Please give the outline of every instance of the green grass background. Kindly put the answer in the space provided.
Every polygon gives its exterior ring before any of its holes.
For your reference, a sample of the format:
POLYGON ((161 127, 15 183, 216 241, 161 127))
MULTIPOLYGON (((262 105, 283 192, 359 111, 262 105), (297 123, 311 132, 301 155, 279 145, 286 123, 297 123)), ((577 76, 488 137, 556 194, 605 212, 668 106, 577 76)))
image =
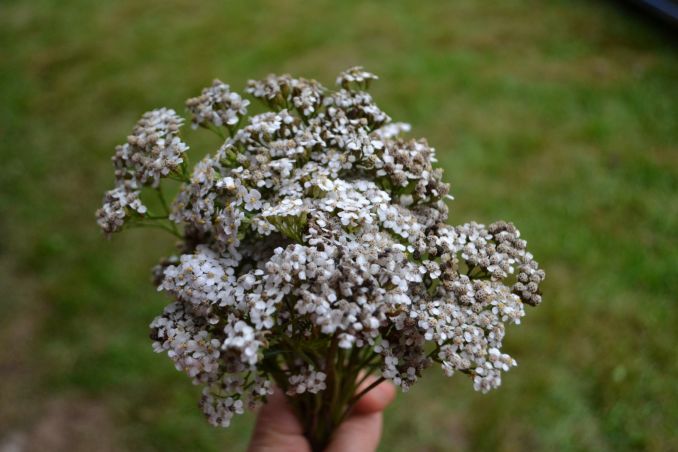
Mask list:
MULTIPOLYGON (((143 111, 163 105, 182 110, 183 101, 218 77, 240 90, 247 79, 287 71, 331 85, 338 71, 358 63, 382 76, 372 91, 380 105, 397 120, 413 123, 413 134, 426 137, 436 148, 456 199, 451 206, 451 222, 513 220, 547 272, 542 306, 530 310, 521 327, 509 329, 505 349, 520 361, 499 390, 482 396, 461 376, 446 380, 436 369, 387 410, 382 451, 513 450, 678 450, 678 239, 678 62, 675 37, 610 2, 577 0, 421 1, 350 1, 30 0, 2 0, 0 8, 0 443, 38 447, 51 425, 67 450, 107 449, 144 451, 243 450, 248 440, 253 416, 243 416, 227 431, 209 428, 196 406, 199 391, 162 356, 152 353, 146 327, 166 302, 149 284, 149 269, 160 256, 172 253, 172 239, 140 230, 103 240, 92 215, 113 179, 109 157, 143 111)), ((191 131, 187 137, 201 153, 216 143, 191 131)))

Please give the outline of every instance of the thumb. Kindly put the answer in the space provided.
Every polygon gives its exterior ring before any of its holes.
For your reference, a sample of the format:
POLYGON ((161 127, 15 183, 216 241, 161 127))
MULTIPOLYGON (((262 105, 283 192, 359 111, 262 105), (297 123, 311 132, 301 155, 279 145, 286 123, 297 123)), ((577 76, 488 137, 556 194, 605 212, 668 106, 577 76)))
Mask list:
POLYGON ((303 434, 303 429, 281 390, 276 388, 266 404, 260 408, 248 452, 312 452, 303 434))
MULTIPOLYGON (((391 402, 395 396, 395 388, 390 382, 384 382, 371 390, 358 401, 352 413, 338 428, 326 452, 342 452, 346 451, 357 452, 373 452, 377 449, 381 435, 383 420, 382 412, 391 402)), ((369 378, 362 386, 369 386, 374 380, 369 378)))

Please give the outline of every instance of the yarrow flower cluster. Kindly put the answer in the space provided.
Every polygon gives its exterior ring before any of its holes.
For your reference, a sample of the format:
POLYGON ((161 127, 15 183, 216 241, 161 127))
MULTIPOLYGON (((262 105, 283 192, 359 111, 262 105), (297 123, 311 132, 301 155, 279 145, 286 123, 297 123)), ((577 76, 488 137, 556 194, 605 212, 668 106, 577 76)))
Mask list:
POLYGON ((247 84, 246 92, 263 103, 269 111, 247 117, 249 103, 220 80, 186 103, 194 126, 212 130, 225 137, 216 152, 201 159, 189 174, 185 146, 178 133, 183 120, 172 110, 160 109, 145 114, 114 158, 116 188, 107 193, 97 216, 104 233, 117 232, 127 225, 157 225, 181 238, 181 255, 163 261, 154 272, 157 286, 174 300, 151 324, 154 350, 168 354, 176 366, 204 388, 201 405, 211 424, 227 427, 233 415, 263 402, 276 384, 287 394, 299 414, 314 445, 321 446, 357 400, 356 389, 368 374, 377 374, 406 390, 434 363, 447 375, 468 374, 476 390, 486 392, 500 385, 502 374, 517 363, 501 349, 506 325, 520 323, 525 306, 541 303, 540 285, 545 276, 512 223, 448 225, 448 186, 435 166, 435 150, 423 139, 405 138, 409 125, 393 122, 365 90, 377 76, 355 67, 337 77, 338 90, 332 91, 313 80, 274 75, 247 84), (180 180, 180 191, 171 205, 165 204, 160 179, 180 180), (151 214, 140 198, 142 189, 157 194, 163 211, 151 214))

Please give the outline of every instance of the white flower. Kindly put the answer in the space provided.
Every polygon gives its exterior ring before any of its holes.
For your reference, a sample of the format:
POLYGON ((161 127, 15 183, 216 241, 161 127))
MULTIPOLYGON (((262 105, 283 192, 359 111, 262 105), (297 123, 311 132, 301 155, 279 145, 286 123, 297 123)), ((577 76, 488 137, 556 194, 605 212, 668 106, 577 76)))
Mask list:
POLYGON ((193 127, 204 126, 211 124, 217 127, 226 126, 235 126, 240 120, 240 118, 247 114, 247 108, 250 102, 246 99, 242 99, 240 95, 230 91, 230 86, 218 80, 214 80, 212 86, 204 89, 199 97, 189 99, 186 103, 186 107, 193 115, 193 127))
POLYGON ((126 220, 135 212, 142 216, 147 213, 148 209, 139 198, 140 191, 136 190, 128 190, 123 187, 119 187, 106 193, 102 207, 97 212, 97 222, 103 231, 107 234, 121 230, 126 220))
MULTIPOLYGON (((227 426, 234 415, 263 402, 271 391, 273 378, 289 396, 313 405, 327 399, 321 394, 329 385, 351 389, 359 371, 375 369, 406 391, 419 380, 423 370, 437 361, 446 375, 469 374, 476 390, 486 392, 500 385, 502 375, 517 363, 501 350, 507 325, 521 323, 527 305, 539 305, 544 275, 517 229, 510 223, 448 225, 447 187, 440 169, 435 168, 435 151, 425 140, 400 137, 410 126, 393 122, 365 90, 376 76, 356 66, 338 76, 339 91, 329 91, 315 81, 282 75, 249 82, 245 91, 264 103, 266 112, 247 117, 248 102, 218 80, 187 104, 195 126, 227 126, 230 134, 214 155, 206 155, 188 174, 183 155, 187 148, 177 135, 183 120, 171 110, 161 109, 143 115, 127 142, 115 150, 116 188, 108 192, 96 219, 107 234, 155 217, 141 201, 141 189, 161 189, 160 180, 166 177, 183 181, 168 217, 159 225, 182 235, 181 255, 160 264, 154 273, 157 287, 174 300, 151 325, 154 351, 166 353, 176 367, 204 387, 201 406, 212 425, 227 426), (366 370, 345 364, 365 362, 366 370)), ((340 394, 346 401, 353 394, 340 394)))
POLYGON ((251 211, 260 209, 262 205, 261 199, 261 195, 259 191, 255 189, 250 189, 247 194, 245 198, 245 209, 251 211))
POLYGON ((182 155, 188 150, 188 146, 177 136, 184 120, 174 110, 162 108, 145 113, 135 126, 133 132, 126 143, 117 147, 113 159, 117 184, 118 187, 126 187, 139 188, 143 185, 149 185, 157 187, 161 178, 166 177, 172 172, 177 171, 183 161, 182 155))
POLYGON ((337 85, 344 87, 346 87, 351 83, 364 84, 369 81, 379 79, 376 75, 366 71, 360 66, 355 66, 341 73, 338 77, 336 81, 337 85))

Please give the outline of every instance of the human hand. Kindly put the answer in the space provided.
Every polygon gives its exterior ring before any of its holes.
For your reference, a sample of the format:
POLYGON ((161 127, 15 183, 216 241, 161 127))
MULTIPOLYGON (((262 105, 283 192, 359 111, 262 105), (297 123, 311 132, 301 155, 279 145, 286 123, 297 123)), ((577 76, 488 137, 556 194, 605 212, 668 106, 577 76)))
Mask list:
MULTIPOLYGON (((381 436, 382 424, 382 412, 391 403, 395 396, 395 387, 389 382, 383 382, 359 399, 347 419, 336 430, 325 452, 372 452, 376 450, 381 436)), ((311 452, 311 446, 303 434, 303 428, 292 409, 288 404, 284 395, 280 390, 276 390, 269 398, 268 403, 260 409, 248 451, 253 452, 311 452)), ((368 379, 365 383, 364 388, 373 382, 368 379)))

